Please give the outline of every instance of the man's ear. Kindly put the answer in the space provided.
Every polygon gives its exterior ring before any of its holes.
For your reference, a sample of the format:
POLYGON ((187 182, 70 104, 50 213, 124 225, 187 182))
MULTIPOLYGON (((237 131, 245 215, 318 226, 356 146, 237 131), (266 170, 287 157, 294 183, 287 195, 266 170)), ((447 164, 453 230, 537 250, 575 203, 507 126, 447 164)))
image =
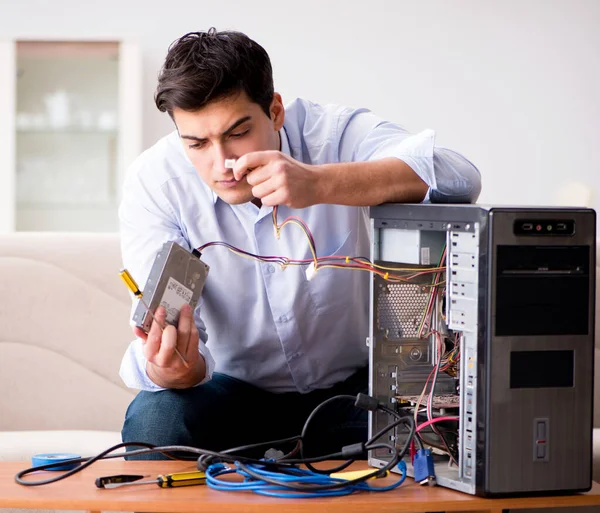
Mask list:
POLYGON ((271 104, 270 109, 271 119, 274 124, 274 130, 279 131, 283 127, 285 115, 285 109, 283 104, 281 95, 275 91, 271 104))

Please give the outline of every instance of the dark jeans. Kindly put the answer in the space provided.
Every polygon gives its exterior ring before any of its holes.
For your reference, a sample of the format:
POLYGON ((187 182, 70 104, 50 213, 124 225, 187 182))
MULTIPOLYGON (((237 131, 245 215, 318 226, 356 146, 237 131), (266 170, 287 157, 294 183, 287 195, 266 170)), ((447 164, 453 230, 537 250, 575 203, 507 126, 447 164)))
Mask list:
MULTIPOLYGON (((286 438, 301 434, 304 423, 313 409, 327 398, 342 394, 355 395, 360 392, 368 393, 368 369, 364 368, 330 389, 318 390, 305 394, 293 392, 278 394, 268 392, 242 381, 216 372, 210 381, 200 386, 182 390, 171 389, 157 392, 140 392, 128 407, 121 438, 126 442, 147 442, 158 446, 173 445, 184 445, 217 451, 248 444, 286 438)), ((311 421, 305 444, 305 455, 324 455, 337 452, 344 446, 367 440, 367 412, 354 407, 353 402, 348 400, 339 400, 326 405, 311 421)), ((160 453, 133 457, 127 459, 164 459, 160 453)), ((262 457, 266 446, 257 457, 262 457)))

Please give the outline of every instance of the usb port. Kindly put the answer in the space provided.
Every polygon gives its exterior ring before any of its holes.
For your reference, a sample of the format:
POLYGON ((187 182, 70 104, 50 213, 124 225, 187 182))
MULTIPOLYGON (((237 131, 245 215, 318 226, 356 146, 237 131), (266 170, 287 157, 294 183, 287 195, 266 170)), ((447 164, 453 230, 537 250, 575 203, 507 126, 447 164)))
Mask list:
POLYGON ((531 223, 523 223, 522 225, 522 229, 526 231, 531 231, 533 228, 533 224, 531 223))

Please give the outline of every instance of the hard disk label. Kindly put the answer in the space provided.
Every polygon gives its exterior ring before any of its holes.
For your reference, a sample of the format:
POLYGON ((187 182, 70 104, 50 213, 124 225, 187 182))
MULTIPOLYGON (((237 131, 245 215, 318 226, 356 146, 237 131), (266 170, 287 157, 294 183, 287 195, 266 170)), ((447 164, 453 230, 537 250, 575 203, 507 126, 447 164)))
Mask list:
POLYGON ((173 278, 170 277, 161 300, 160 305, 166 309, 166 322, 170 324, 177 325, 180 310, 183 305, 187 303, 189 304, 192 298, 193 292, 173 278))

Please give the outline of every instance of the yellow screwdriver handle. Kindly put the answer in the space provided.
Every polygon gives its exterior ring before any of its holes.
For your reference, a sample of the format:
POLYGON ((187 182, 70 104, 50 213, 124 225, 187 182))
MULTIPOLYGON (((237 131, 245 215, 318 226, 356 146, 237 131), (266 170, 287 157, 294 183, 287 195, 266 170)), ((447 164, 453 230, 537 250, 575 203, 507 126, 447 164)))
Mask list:
POLYGON ((122 269, 119 273, 119 275, 126 285, 131 292, 136 296, 141 297, 142 293, 139 288, 137 284, 127 269, 122 269))
MULTIPOLYGON (((372 469, 352 471, 339 472, 330 474, 330 477, 339 479, 348 480, 352 480, 360 478, 372 473, 378 469, 370 468, 372 469)), ((385 475, 380 477, 387 477, 388 472, 386 471, 385 475)))
POLYGON ((205 484, 206 480, 206 476, 204 472, 196 471, 186 472, 159 475, 157 478, 158 485, 163 488, 174 487, 197 485, 205 484))

